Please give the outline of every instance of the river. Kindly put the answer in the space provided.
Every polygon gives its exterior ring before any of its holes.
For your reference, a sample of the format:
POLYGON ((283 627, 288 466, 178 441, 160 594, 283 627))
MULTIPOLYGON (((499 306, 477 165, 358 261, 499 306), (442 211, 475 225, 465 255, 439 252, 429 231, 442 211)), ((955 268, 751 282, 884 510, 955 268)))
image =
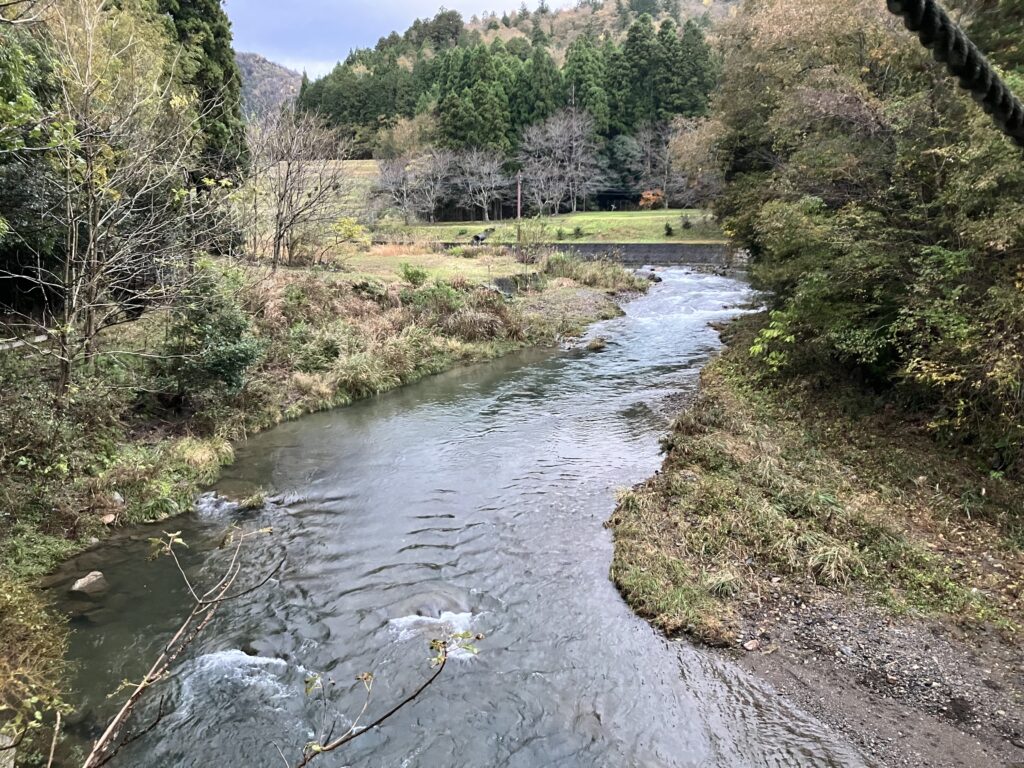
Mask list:
POLYGON ((614 508, 616 491, 650 476, 660 464, 658 437, 667 430, 664 400, 695 388, 700 368, 721 344, 708 323, 729 318, 750 294, 743 282, 672 268, 649 294, 626 304, 626 315, 591 329, 609 340, 605 352, 526 351, 486 365, 460 369, 369 401, 291 422, 244 442, 215 490, 236 497, 264 487, 272 500, 263 511, 247 512, 209 495, 189 515, 152 528, 125 532, 67 565, 68 579, 96 567, 104 571, 112 589, 97 605, 65 604, 75 617, 70 657, 76 665, 72 736, 91 739, 114 705, 107 697, 124 680, 138 679, 189 607, 187 595, 169 560, 148 561, 146 538, 162 530, 178 530, 189 545, 185 568, 198 583, 216 577, 226 554, 215 547, 229 524, 275 529, 245 549, 250 581, 286 559, 278 578, 242 601, 227 603, 170 680, 151 694, 139 720, 151 715, 164 694, 167 714, 157 728, 122 752, 112 765, 176 768, 186 766, 283 766, 278 748, 294 762, 319 720, 320 703, 305 696, 304 679, 313 672, 331 677, 330 717, 343 724, 362 704, 357 674, 371 670, 376 677, 369 716, 384 711, 428 676, 428 641, 445 626, 484 634, 479 655, 457 654, 434 687, 382 727, 316 764, 327 766, 855 766, 865 764, 839 737, 716 654, 665 639, 630 612, 607 577, 613 543, 603 524, 614 508))

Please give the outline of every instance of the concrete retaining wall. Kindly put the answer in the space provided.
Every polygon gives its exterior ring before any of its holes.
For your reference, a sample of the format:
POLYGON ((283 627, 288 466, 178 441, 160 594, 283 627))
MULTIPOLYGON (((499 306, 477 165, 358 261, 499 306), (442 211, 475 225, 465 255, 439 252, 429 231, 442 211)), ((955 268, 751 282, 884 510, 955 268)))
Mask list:
POLYGON ((591 260, 605 258, 614 260, 631 267, 638 267, 646 265, 663 266, 692 265, 710 265, 726 267, 743 267, 745 262, 732 246, 725 244, 658 243, 646 244, 589 244, 559 243, 555 247, 575 254, 581 258, 591 260))
MULTIPOLYGON (((580 258, 589 260, 610 259, 618 262, 627 267, 707 265, 738 269, 744 268, 747 263, 746 254, 725 243, 698 244, 694 243, 650 243, 646 244, 630 243, 625 244, 609 243, 578 243, 567 241, 548 244, 551 249, 574 254, 580 258)), ((467 247, 467 243, 441 243, 443 248, 467 247)))

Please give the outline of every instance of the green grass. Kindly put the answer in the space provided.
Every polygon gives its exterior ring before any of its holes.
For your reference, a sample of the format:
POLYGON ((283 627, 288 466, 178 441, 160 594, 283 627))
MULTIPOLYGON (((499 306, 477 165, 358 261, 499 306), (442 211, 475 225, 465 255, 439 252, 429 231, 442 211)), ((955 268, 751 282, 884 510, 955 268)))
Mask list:
MULTIPOLYGON (((694 209, 685 210, 618 212, 594 212, 560 215, 541 219, 544 227, 542 239, 548 242, 572 244, 605 243, 685 243, 704 244, 725 242, 725 237, 707 212, 694 209), (673 236, 666 236, 666 223, 673 228, 673 236), (690 229, 683 228, 684 219, 690 223, 690 229)), ((394 236, 417 242, 469 243, 474 235, 490 227, 496 230, 487 242, 509 244, 516 242, 516 222, 512 221, 486 223, 475 221, 434 224, 423 224, 407 227, 396 225, 391 232, 394 236)))

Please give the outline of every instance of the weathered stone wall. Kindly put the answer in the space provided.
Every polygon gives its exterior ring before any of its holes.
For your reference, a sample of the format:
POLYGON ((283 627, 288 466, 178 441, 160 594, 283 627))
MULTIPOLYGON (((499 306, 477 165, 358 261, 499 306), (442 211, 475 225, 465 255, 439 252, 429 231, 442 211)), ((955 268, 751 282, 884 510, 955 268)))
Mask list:
POLYGON ((742 255, 727 244, 658 243, 646 244, 593 244, 559 243, 553 247, 575 254, 582 259, 595 259, 606 258, 614 260, 631 267, 638 267, 646 265, 661 266, 692 265, 710 265, 728 267, 741 267, 745 265, 742 255))

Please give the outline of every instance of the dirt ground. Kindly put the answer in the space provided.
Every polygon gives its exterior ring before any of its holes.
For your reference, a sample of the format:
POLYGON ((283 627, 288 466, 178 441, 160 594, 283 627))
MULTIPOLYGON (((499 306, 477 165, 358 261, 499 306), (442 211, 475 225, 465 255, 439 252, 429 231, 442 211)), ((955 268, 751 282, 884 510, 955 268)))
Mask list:
POLYGON ((1024 650, 1019 643, 997 635, 963 632, 950 624, 891 617, 844 596, 807 606, 798 596, 779 594, 746 601, 743 632, 736 649, 722 652, 769 683, 794 704, 832 726, 878 765, 888 768, 949 768, 993 766, 1024 768, 1024 650))

